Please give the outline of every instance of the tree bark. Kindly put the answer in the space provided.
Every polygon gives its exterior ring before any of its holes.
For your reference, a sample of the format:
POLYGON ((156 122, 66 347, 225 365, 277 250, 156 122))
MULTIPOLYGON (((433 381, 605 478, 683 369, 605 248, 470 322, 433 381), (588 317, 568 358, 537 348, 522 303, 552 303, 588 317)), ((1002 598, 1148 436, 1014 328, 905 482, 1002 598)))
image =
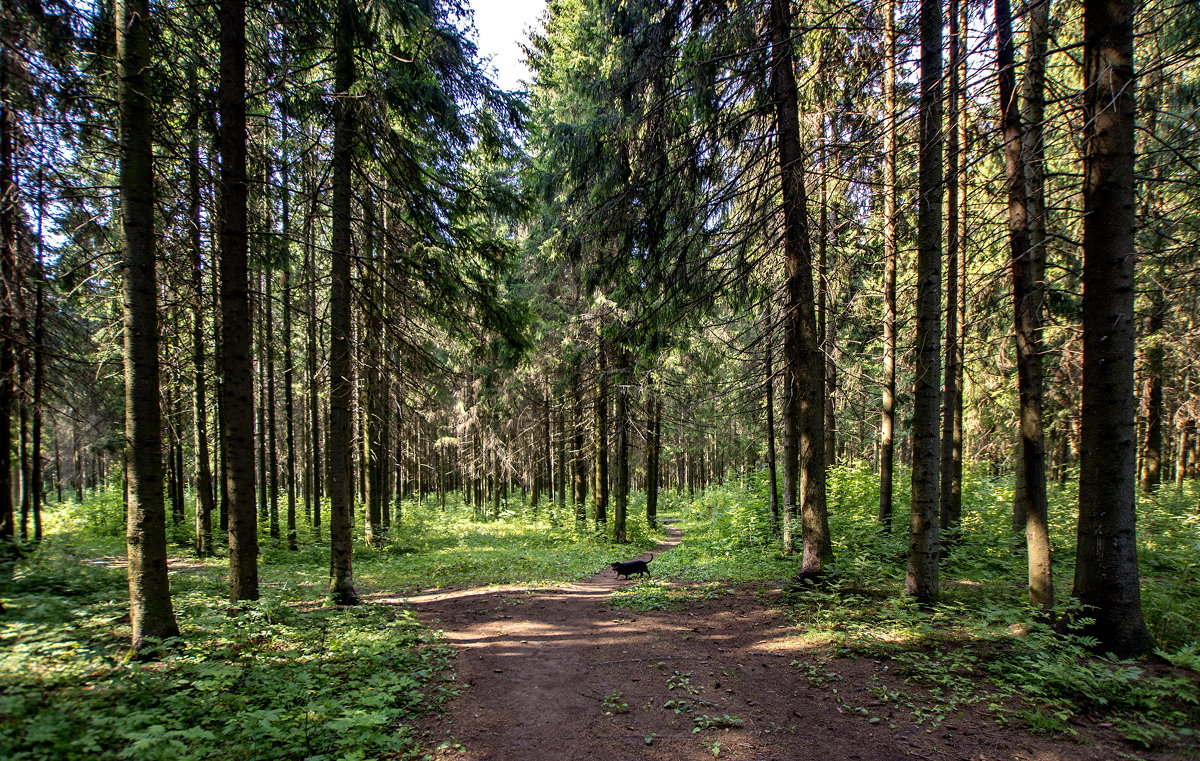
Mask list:
POLYGON ((180 635, 172 607, 167 566, 159 374, 159 328, 154 219, 155 206, 152 141, 153 121, 149 89, 151 60, 149 7, 146 0, 116 0, 115 10, 120 132, 119 176, 124 279, 125 455, 128 467, 127 500, 127 545, 132 637, 130 657, 141 657, 150 639, 175 637, 180 635))
POLYGON ((306 335, 307 402, 310 430, 309 434, 311 446, 309 467, 310 489, 308 511, 316 537, 320 537, 322 500, 325 495, 323 472, 322 432, 323 427, 319 395, 318 360, 318 349, 317 278, 315 255, 314 224, 317 207, 316 198, 317 192, 314 188, 311 205, 304 224, 304 239, 306 272, 308 281, 307 300, 308 317, 306 335))
POLYGON ((767 323, 767 331, 764 337, 764 384, 765 406, 767 472, 768 486, 768 499, 772 522, 772 535, 778 539, 781 535, 781 521, 777 477, 776 440, 774 418, 774 378, 773 361, 774 345, 773 316, 768 308, 765 312, 765 319, 767 323))
MULTIPOLYGON (((12 494, 12 410, 16 397, 13 374, 15 369, 14 311, 19 289, 19 243, 17 237, 17 213, 19 206, 15 175, 14 159, 16 122, 11 108, 9 52, 6 45, 0 52, 0 290, 0 407, 0 542, 7 544, 15 540, 15 518, 12 494)), ((15 547, 0 546, 0 555, 15 555, 15 547)), ((135 97, 145 97, 139 93, 135 97)))
MULTIPOLYGON (((45 371, 45 330, 44 299, 45 277, 42 265, 42 234, 39 229, 37 262, 35 264, 35 275, 37 279, 34 310, 33 357, 34 364, 33 373, 32 423, 31 446, 32 451, 31 482, 32 511, 35 541, 40 542, 43 534, 41 513, 42 511, 44 478, 42 456, 43 398, 45 371)), ((41 224, 39 215, 39 228, 41 224)))
POLYGON ((884 71, 884 216, 884 288, 882 410, 880 441, 880 499, 878 516, 882 531, 890 534, 893 512, 894 446, 896 375, 896 327, 897 225, 897 178, 896 55, 895 0, 885 0, 884 71))
POLYGON ((259 598, 257 563, 257 519, 255 504, 254 390, 248 268, 248 225, 246 165, 245 0, 220 0, 220 42, 221 64, 219 95, 220 125, 219 131, 221 212, 220 216, 223 401, 224 472, 229 504, 230 597, 234 602, 259 598))
POLYGON ((915 386, 912 442, 913 456, 908 566, 904 591, 922 604, 932 604, 939 596, 938 562, 940 557, 939 539, 940 453, 939 447, 941 252, 943 172, 942 159, 942 12, 939 0, 920 0, 920 37, 921 41, 918 194, 917 275, 915 386))
POLYGON ((1030 604, 1048 613, 1053 604, 1050 548, 1047 519, 1046 470, 1042 410, 1041 330, 1042 285, 1039 281, 1038 250, 1033 247, 1030 238, 1026 186, 1027 182, 1022 124, 1015 82, 1015 61, 1011 11, 1008 0, 996 0, 997 60, 1006 170, 1010 263, 1012 276, 1018 373, 1021 474, 1023 486, 1020 492, 1024 499, 1020 512, 1024 514, 1028 557, 1030 604))
POLYGON ((287 548, 294 551, 298 549, 297 524, 297 478, 294 389, 294 356, 292 344, 293 332, 292 304, 293 294, 291 247, 292 243, 290 169, 290 157, 288 141, 288 123, 290 110, 285 85, 281 118, 281 196, 283 251, 283 323, 285 418, 287 503, 286 512, 287 548))
POLYGON ((810 578, 821 574, 832 555, 826 512, 824 433, 825 378, 816 319, 812 275, 814 262, 809 233, 808 213, 800 129, 790 5, 786 0, 771 0, 770 12, 771 69, 769 82, 776 120, 783 212, 783 242, 785 270, 785 356, 789 392, 785 408, 785 551, 789 550, 790 528, 786 515, 800 507, 803 550, 800 577, 810 578))
POLYGON ((608 477, 608 459, 607 438, 608 416, 608 391, 607 364, 603 344, 603 339, 598 337, 596 390, 595 405, 595 496, 595 523, 598 530, 602 530, 607 523, 607 512, 609 492, 608 477))
POLYGON ((647 524, 652 530, 658 527, 657 509, 660 486, 661 418, 661 403, 652 385, 647 393, 647 417, 646 478, 646 498, 647 524))
POLYGON ((278 435, 275 388, 276 383, 275 362, 276 327, 274 321, 274 267, 269 267, 265 273, 266 286, 264 292, 265 309, 264 322, 267 332, 264 337, 266 360, 266 392, 265 396, 266 412, 266 450, 267 486, 269 498, 269 535, 275 539, 280 538, 279 499, 278 435))
POLYGON ((352 523, 354 500, 351 433, 353 384, 351 360, 351 215, 352 147, 355 131, 354 111, 350 93, 355 81, 353 17, 356 9, 350 0, 339 0, 334 56, 336 118, 332 159, 333 196, 332 201, 333 222, 331 251, 330 330, 330 390, 328 440, 327 444, 331 538, 330 595, 335 604, 358 604, 359 598, 353 584, 352 523))
POLYGON ((961 391, 959 384, 961 359, 958 349, 959 248, 959 175, 961 171, 961 146, 959 138, 960 106, 959 89, 965 85, 961 76, 961 64, 966 52, 965 29, 960 25, 959 0, 949 0, 946 14, 949 22, 949 81, 948 113, 946 121, 948 136, 947 150, 946 299, 945 352, 942 413, 940 512, 940 528, 946 549, 958 533, 961 516, 961 439, 956 436, 956 412, 961 406, 961 391))
POLYGON ((616 467, 613 536, 615 542, 624 543, 628 541, 626 524, 628 507, 629 481, 629 444, 628 440, 629 414, 628 410, 629 360, 627 353, 623 352, 619 356, 621 360, 621 366, 618 372, 618 384, 615 409, 616 445, 616 467))
POLYGON ((575 401, 574 410, 573 442, 574 474, 574 495, 575 521, 577 526, 583 526, 586 521, 587 471, 587 463, 585 441, 585 407, 578 374, 572 378, 572 390, 575 401))
MULTIPOLYGON (((207 425, 208 418, 206 384, 206 351, 203 322, 204 306, 203 268, 201 231, 202 217, 200 179, 200 145, 198 104, 189 116, 188 135, 188 212, 193 302, 192 326, 193 424, 196 470, 195 545, 199 557, 207 557, 214 552, 212 520, 214 500, 207 425)), ((198 85, 194 66, 190 69, 193 103, 198 103, 198 85)))
POLYGON ((1136 535, 1136 451, 1133 377, 1134 357, 1135 182, 1134 165, 1136 96, 1133 60, 1134 0, 1084 0, 1084 168, 1083 369, 1078 536, 1074 593, 1093 622, 1083 632, 1098 639, 1100 650, 1126 657, 1146 651, 1152 644, 1141 610, 1136 535))

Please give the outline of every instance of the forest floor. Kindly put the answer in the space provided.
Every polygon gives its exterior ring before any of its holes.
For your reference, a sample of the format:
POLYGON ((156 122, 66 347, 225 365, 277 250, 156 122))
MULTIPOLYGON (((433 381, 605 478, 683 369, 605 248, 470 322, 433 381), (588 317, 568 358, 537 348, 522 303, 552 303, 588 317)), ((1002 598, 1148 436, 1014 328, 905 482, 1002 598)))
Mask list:
MULTIPOLYGON (((977 703, 919 721, 912 706, 894 698, 904 686, 892 663, 868 658, 833 658, 805 643, 802 631, 788 621, 778 600, 783 590, 743 585, 682 609, 636 613, 613 606, 613 593, 632 583, 607 570, 579 583, 551 588, 501 587, 433 591, 405 598, 373 597, 373 602, 407 602, 427 625, 439 629, 459 653, 456 679, 463 689, 447 711, 426 722, 425 731, 439 761, 646 760, 730 759, 740 761, 939 759, 970 761, 1084 761, 1116 759, 1177 759, 1185 756, 1135 749, 1103 724, 1075 721, 1074 735, 1035 736, 1024 728, 999 726, 991 712, 977 703)), ((672 527, 669 540, 653 550, 656 555, 670 550, 683 536, 672 527)))

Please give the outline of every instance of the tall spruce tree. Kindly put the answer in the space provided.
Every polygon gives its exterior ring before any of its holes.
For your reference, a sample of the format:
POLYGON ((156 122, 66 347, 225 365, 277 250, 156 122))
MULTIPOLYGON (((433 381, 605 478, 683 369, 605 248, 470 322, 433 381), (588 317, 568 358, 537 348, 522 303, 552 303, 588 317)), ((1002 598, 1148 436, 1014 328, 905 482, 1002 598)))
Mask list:
POLYGON ((1135 94, 1134 41, 1135 3, 1131 0, 1086 0, 1084 8, 1084 102, 1083 379, 1080 443, 1079 512, 1074 593, 1093 622, 1084 631, 1097 639, 1100 649, 1125 657, 1146 651, 1152 642, 1142 614, 1136 538, 1136 440, 1133 377, 1135 337, 1134 290, 1136 216, 1134 160, 1136 99, 1135 94))
POLYGON ((154 123, 150 75, 153 69, 150 8, 147 0, 116 0, 115 8, 120 149, 119 154, 120 209, 124 283, 125 443, 127 470, 127 543, 132 639, 130 656, 141 657, 152 639, 179 636, 171 600, 166 555, 166 535, 162 461, 162 429, 160 407, 158 284, 156 275, 155 202, 152 136, 154 123))

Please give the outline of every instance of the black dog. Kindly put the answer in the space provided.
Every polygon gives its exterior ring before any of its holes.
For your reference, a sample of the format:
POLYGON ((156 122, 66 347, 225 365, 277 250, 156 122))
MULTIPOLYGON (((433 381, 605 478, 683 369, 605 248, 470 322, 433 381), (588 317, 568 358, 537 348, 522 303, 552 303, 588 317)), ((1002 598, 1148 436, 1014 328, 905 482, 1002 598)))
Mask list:
POLYGON ((649 575, 648 561, 638 560, 624 562, 615 562, 610 565, 616 573, 617 578, 623 575, 628 579, 632 574, 645 575, 649 575))

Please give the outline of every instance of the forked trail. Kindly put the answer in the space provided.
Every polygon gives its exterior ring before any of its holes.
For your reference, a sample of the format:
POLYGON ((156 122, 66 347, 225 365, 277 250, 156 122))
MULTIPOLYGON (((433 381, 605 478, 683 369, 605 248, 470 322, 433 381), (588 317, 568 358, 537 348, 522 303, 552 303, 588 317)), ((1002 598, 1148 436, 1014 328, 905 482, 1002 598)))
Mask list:
MULTIPOLYGON (((908 709, 879 701, 869 687, 893 681, 885 664, 865 659, 832 661, 819 667, 826 685, 810 686, 806 665, 820 661, 768 599, 778 592, 745 589, 674 612, 634 613, 609 605, 610 593, 629 582, 607 570, 582 582, 549 590, 490 588, 420 595, 407 599, 428 625, 444 630, 447 640, 459 650, 457 673, 463 692, 429 728, 431 739, 453 738, 436 758, 466 761, 605 761, 714 759, 792 761, 927 759, 1069 761, 1121 758, 1113 748, 1037 738, 1019 730, 999 728, 988 714, 957 715, 932 731, 916 725, 908 709)), ((669 540, 654 550, 654 555, 669 551, 683 536, 672 528, 669 540)))

